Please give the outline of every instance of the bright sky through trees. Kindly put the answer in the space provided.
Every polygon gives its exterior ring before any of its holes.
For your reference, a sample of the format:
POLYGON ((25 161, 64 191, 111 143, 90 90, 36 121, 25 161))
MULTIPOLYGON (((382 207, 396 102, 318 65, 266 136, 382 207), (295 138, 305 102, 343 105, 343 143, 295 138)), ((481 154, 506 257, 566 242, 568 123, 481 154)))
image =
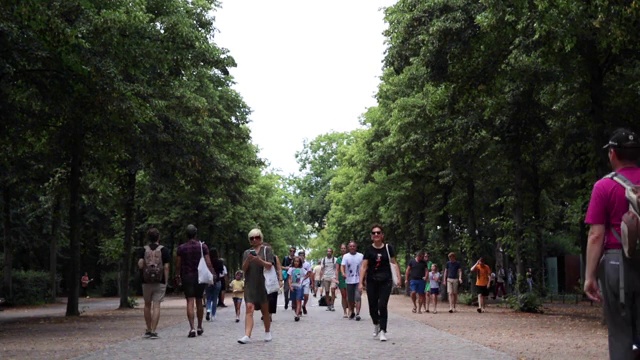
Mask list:
POLYGON ((253 111, 251 118, 252 139, 261 149, 260 156, 268 160, 273 168, 281 170, 285 174, 299 172, 295 159, 295 152, 301 150, 303 139, 312 139, 321 134, 332 131, 347 131, 359 127, 359 117, 367 108, 376 104, 374 97, 379 82, 385 45, 382 33, 386 27, 380 7, 391 6, 395 0, 339 0, 317 1, 295 0, 225 0, 216 14, 216 25, 221 32, 214 37, 217 44, 229 50, 239 66, 231 71, 237 83, 236 88, 253 111))

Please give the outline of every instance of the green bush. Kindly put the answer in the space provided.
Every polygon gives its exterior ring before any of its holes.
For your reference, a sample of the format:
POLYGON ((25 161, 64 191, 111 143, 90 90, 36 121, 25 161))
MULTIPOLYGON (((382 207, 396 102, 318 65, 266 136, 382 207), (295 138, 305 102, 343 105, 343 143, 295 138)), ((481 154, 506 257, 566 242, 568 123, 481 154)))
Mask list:
POLYGON ((13 299, 7 299, 11 304, 18 305, 38 305, 43 304, 51 300, 49 286, 49 273, 40 271, 14 271, 13 274, 12 284, 13 290, 13 299))
MULTIPOLYGON (((102 275, 102 283, 100 289, 102 296, 109 297, 118 296, 119 292, 119 272, 115 271, 111 272, 108 272, 102 275)), ((135 289, 137 280, 135 275, 131 275, 129 278, 129 289, 135 289)))
POLYGON ((119 275, 117 271, 114 272, 110 272, 106 273, 102 276, 102 281, 101 290, 102 296, 109 297, 118 296, 118 283, 119 275))
POLYGON ((534 313, 542 313, 542 302, 540 298, 536 294, 531 292, 523 293, 522 294, 509 296, 507 300, 509 307, 517 311, 523 312, 534 313))
POLYGON ((476 300, 476 296, 473 293, 467 292, 458 295, 458 303, 467 305, 471 306, 474 302, 476 300))

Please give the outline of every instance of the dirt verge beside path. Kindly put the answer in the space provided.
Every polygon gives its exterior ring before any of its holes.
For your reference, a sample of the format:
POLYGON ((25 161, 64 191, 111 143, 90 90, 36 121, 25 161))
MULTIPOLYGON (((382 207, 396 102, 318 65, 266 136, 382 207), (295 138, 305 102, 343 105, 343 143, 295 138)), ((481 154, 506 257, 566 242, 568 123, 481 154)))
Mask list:
POLYGON ((448 304, 438 303, 438 314, 428 313, 419 314, 411 312, 413 307, 410 298, 403 295, 393 295, 389 303, 389 311, 472 341, 515 356, 519 359, 565 359, 598 360, 608 358, 607 328, 600 323, 602 310, 599 305, 591 306, 588 302, 576 304, 544 304, 544 314, 517 313, 501 304, 490 304, 485 313, 478 313, 474 307, 459 304, 457 313, 448 313, 448 304))

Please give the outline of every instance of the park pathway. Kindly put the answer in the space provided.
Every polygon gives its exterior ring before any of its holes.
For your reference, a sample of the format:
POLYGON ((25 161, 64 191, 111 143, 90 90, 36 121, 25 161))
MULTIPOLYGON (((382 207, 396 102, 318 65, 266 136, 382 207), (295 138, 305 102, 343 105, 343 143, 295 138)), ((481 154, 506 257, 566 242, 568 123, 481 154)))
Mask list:
POLYGON ((499 360, 514 359, 514 357, 394 314, 390 314, 387 343, 372 338, 373 328, 364 297, 361 321, 343 319, 340 305, 336 303, 336 312, 325 311, 326 307, 318 307, 316 298, 311 297, 307 315, 298 322, 294 322, 293 311, 283 309, 283 297, 280 295, 278 311, 274 316, 272 327, 273 342, 267 343, 263 341, 264 329, 259 313, 254 314, 255 324, 251 344, 241 345, 236 342, 244 333, 244 309, 239 323, 235 323, 235 313, 231 306, 218 310, 217 320, 203 323, 204 335, 194 338, 187 338, 189 327, 186 320, 182 323, 159 331, 160 340, 145 339, 141 336, 108 346, 104 349, 75 358, 79 360, 186 359, 244 359, 248 360, 271 359, 285 359, 292 356, 306 360, 321 359, 441 359, 446 358, 459 360, 468 359, 479 360, 484 359, 499 360))

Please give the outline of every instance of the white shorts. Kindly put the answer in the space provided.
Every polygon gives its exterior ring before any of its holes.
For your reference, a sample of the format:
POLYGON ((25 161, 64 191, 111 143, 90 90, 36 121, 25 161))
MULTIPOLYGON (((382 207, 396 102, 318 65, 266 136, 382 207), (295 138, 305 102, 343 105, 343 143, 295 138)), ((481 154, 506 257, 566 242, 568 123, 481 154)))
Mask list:
POLYGON ((305 295, 309 295, 310 293, 310 287, 308 283, 307 285, 303 285, 303 294, 305 295))

